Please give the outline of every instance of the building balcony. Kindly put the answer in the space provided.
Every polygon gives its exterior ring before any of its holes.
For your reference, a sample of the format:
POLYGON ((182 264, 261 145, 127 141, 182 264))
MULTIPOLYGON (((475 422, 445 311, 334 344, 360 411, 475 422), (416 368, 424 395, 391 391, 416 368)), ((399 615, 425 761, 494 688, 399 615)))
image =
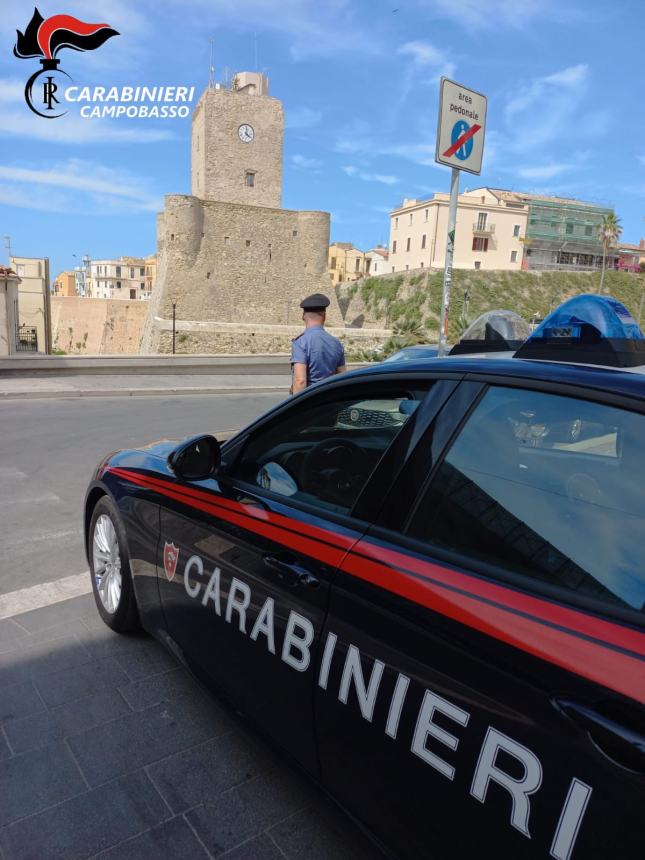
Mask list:
POLYGON ((476 236, 490 236, 495 234, 495 224, 486 223, 482 225, 476 221, 473 225, 473 234, 476 236))

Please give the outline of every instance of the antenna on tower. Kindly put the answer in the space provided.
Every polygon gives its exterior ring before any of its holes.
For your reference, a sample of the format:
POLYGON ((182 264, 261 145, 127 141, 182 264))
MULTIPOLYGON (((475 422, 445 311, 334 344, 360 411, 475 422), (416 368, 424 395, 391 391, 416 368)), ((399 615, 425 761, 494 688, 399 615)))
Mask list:
POLYGON ((213 87, 215 82, 214 79, 214 72, 215 70, 213 62, 214 40, 211 36, 210 43, 210 50, 209 73, 209 88, 213 87))

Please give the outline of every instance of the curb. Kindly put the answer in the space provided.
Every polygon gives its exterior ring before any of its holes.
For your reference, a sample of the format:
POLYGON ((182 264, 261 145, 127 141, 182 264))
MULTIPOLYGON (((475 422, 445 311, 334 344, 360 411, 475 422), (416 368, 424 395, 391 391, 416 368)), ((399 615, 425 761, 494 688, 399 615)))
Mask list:
POLYGON ((105 389, 101 390, 91 389, 44 391, 37 392, 23 391, 12 392, 0 391, 0 400, 49 399, 59 399, 83 397, 122 397, 184 395, 217 395, 226 394, 233 395, 238 394, 287 393, 288 386, 248 386, 207 388, 195 387, 147 389, 105 389))

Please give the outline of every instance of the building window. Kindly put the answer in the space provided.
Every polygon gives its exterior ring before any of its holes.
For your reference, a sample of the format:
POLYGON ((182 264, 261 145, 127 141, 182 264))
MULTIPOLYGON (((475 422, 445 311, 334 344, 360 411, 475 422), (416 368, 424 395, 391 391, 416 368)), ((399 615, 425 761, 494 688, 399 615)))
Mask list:
POLYGON ((515 237, 519 237, 520 233, 521 225, 516 224, 515 226, 514 224, 513 235, 515 237))
POLYGON ((140 288, 142 291, 145 290, 145 284, 144 282, 140 282, 140 288))
POLYGON ((337 258, 332 256, 330 264, 330 269, 335 270, 336 268, 337 262, 337 258))
POLYGON ((136 289, 130 289, 130 299, 136 299, 136 289))
POLYGON ((573 234, 574 230, 574 226, 572 222, 567 222, 566 225, 566 234, 569 235, 573 234))
POLYGON ((226 245, 230 245, 230 237, 226 236, 224 238, 224 244, 226 245))
POLYGON ((251 240, 247 239, 245 243, 247 248, 251 246, 251 240))
POLYGON ((429 211, 428 209, 425 209, 425 221, 428 221, 429 211))
POLYGON ((255 173, 251 171, 247 171, 245 175, 245 185, 248 187, 255 187, 255 173))
POLYGON ((411 238, 408 237, 406 243, 406 251, 408 251, 409 252, 411 248, 411 238))
POLYGON ((292 235, 294 238, 298 236, 298 232, 297 230, 293 230, 292 233, 292 235))
POLYGON ((360 259, 358 256, 355 261, 355 272, 360 272, 360 259))
MULTIPOLYGON (((392 244, 392 252, 393 254, 396 253, 397 247, 397 242, 395 239, 392 244)), ((393 270, 394 272, 394 269, 393 270)))
POLYGON ((140 269, 140 276, 144 276, 145 272, 145 270, 142 266, 140 269))
POLYGON ((511 250, 510 261, 510 262, 514 263, 517 262, 517 253, 519 253, 515 250, 513 250, 512 252, 511 250))
POLYGON ((586 226, 585 227, 585 236, 590 237, 592 236, 592 226, 588 225, 586 226))
POLYGON ((489 241, 487 237, 473 237, 472 250, 475 251, 480 251, 487 252, 488 248, 488 241, 489 241))
POLYGON ((120 289, 121 287, 121 281, 117 280, 116 285, 116 287, 120 289))
POLYGON ((409 225, 412 225, 413 223, 413 213, 410 213, 409 216, 409 225))
POLYGON ((405 269, 406 267, 406 271, 409 270, 409 264, 406 264, 405 269))
POLYGON ((424 268, 424 263, 422 260, 420 263, 420 268, 424 268))
POLYGON ((477 230, 485 230, 487 223, 487 213, 482 213, 478 213, 477 226, 477 230))
POLYGON ((474 268, 477 270, 481 269, 481 261, 474 261, 474 268))
POLYGON ((132 267, 130 267, 130 279, 133 279, 135 276, 134 272, 134 268, 132 267))
POLYGON ((121 276, 121 266, 117 265, 116 268, 116 276, 119 277, 121 276))
POLYGON ((272 259, 272 245, 270 244, 268 244, 268 256, 270 262, 272 259))
POLYGON ((394 222, 394 229, 398 229, 398 224, 399 218, 397 217, 395 217, 394 222))
POLYGON ((421 245, 421 249, 425 249, 426 247, 426 234, 423 234, 422 236, 421 245))

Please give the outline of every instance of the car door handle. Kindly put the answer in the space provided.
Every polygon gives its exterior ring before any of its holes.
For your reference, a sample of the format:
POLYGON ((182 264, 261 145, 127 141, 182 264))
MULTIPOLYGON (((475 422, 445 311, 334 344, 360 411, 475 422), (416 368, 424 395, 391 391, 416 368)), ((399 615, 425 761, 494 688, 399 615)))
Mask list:
POLYGON ((589 706, 565 699, 555 699, 554 703, 558 709, 570 719, 587 731, 596 748, 606 757, 616 764, 634 772, 645 773, 645 734, 600 712, 589 706))
POLYGON ((280 580, 291 587, 300 586, 317 587, 320 583, 319 579, 312 572, 295 562, 285 560, 272 555, 264 555, 263 559, 265 566, 277 575, 280 580))

